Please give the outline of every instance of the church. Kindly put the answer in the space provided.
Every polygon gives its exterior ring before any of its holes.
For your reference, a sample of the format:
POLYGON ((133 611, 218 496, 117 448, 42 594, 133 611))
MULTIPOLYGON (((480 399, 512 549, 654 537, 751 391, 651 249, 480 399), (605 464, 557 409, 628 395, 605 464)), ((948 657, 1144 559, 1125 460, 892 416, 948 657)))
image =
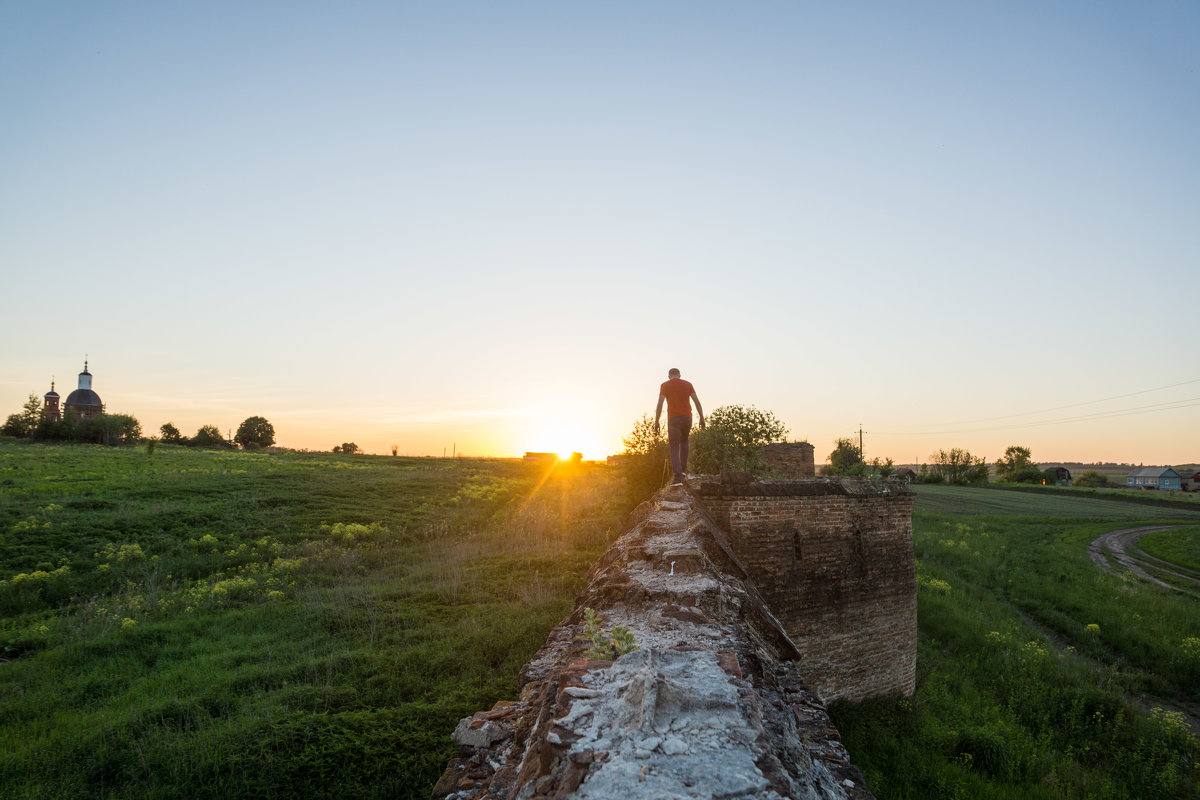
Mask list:
POLYGON ((85 358, 84 370, 78 375, 78 388, 69 394, 62 409, 59 408, 60 396, 55 390, 53 381, 49 392, 44 395, 44 416, 51 421, 59 421, 64 411, 69 414, 73 413, 81 417, 88 418, 94 417, 104 412, 104 405, 99 396, 92 388, 92 375, 88 369, 88 363, 85 358))

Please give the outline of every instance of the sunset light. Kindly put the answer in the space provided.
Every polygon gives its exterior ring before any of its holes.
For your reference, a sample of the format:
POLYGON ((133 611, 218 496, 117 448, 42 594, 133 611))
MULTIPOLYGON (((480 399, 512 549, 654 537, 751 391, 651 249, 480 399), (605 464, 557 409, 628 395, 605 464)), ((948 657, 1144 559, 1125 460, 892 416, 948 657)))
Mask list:
POLYGON ((683 13, 670 4, 432 4, 374 2, 289 8, 285 30, 272 4, 13 4, 0 30, 5 124, 0 127, 0 256, 10 303, 0 321, 0 421, 57 384, 69 393, 86 356, 108 411, 135 416, 146 436, 168 423, 189 437, 205 426, 228 434, 252 414, 272 422, 279 447, 324 451, 353 442, 366 454, 512 458, 531 451, 605 459, 653 408, 669 367, 693 382, 706 411, 739 404, 771 411, 824 462, 837 440, 863 428, 865 455, 916 464, 942 448, 963 448, 992 462, 1014 443, 1032 448, 1035 459, 1181 464, 1200 458, 1200 375, 1186 345, 1147 348, 1139 335, 1079 338, 1104 320, 1189 341, 1199 296, 1194 274, 1200 185, 1194 74, 1200 4, 957 4, 954 14, 920 4, 881 4, 871 15, 840 4, 696 4, 683 13), (1016 348, 1008 334, 987 335, 984 321, 1009 319, 1018 308, 1040 344, 1016 348), (214 322, 210 308, 253 307, 214 322), (48 292, 48 282, 91 289, 48 292))

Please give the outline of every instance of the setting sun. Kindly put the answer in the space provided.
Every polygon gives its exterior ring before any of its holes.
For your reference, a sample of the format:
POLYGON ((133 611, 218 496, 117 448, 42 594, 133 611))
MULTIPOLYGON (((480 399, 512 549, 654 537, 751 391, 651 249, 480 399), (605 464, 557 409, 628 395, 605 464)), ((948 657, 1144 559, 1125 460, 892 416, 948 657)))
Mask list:
POLYGON ((559 423, 543 429, 527 442, 526 449, 556 454, 561 461, 569 461, 580 457, 590 459, 603 458, 606 454, 599 438, 592 432, 581 427, 563 423, 559 423))

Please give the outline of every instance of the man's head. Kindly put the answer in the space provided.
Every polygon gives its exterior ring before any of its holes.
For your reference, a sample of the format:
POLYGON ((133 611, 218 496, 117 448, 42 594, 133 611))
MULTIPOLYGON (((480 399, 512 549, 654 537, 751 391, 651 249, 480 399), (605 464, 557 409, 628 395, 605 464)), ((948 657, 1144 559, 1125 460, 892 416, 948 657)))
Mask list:
POLYGON ((677 368, 671 368, 668 373, 668 378, 680 378, 681 376, 680 370, 677 368))

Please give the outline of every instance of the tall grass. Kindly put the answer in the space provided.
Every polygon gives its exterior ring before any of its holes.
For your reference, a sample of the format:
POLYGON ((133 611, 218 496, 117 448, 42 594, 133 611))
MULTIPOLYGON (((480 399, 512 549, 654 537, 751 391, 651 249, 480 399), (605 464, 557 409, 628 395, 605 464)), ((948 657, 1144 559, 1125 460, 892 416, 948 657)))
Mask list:
POLYGON ((1095 535, 1139 523, 1111 501, 1093 499, 1090 518, 1069 498, 1010 495, 998 502, 995 491, 920 486, 914 528, 919 600, 918 687, 913 698, 891 698, 859 705, 835 704, 834 716, 854 759, 881 800, 925 798, 1194 798, 1200 790, 1200 747, 1178 707, 1200 700, 1200 647, 1188 646, 1200 633, 1200 604, 1173 592, 1099 570, 1087 556, 1086 545, 1095 535), (1024 514, 996 513, 996 502, 1017 503, 1024 514))
POLYGON ((72 446, 24 445, 0 441, 0 695, 0 783, 6 795, 25 797, 426 797, 452 750, 448 736, 458 718, 516 693, 516 674, 568 608, 589 566, 616 531, 618 491, 606 470, 584 466, 550 471, 510 462, 191 451, 162 444, 150 460, 142 452, 72 446))

